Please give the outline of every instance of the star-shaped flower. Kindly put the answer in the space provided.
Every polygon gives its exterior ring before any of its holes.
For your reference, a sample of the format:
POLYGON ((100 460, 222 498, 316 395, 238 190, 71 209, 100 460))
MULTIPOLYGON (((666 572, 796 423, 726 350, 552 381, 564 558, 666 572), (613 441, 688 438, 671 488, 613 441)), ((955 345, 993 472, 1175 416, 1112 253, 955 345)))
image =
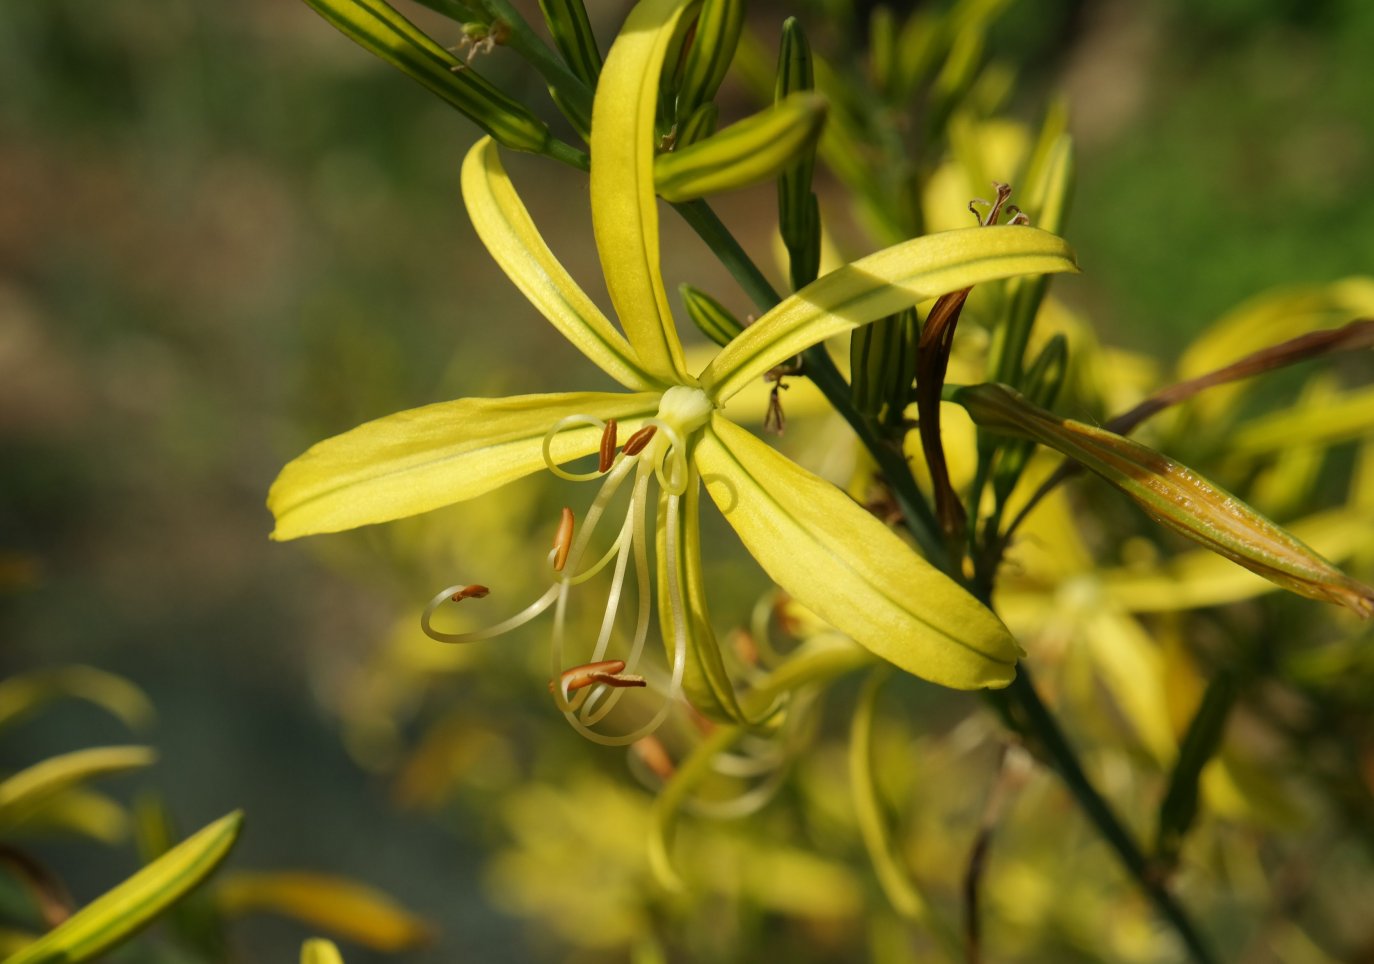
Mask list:
MULTIPOLYGON (((513 188, 490 138, 470 150, 461 172, 464 200, 481 240, 516 286, 582 353, 628 390, 624 393, 584 392, 451 401, 386 416, 316 445, 286 466, 268 494, 279 540, 397 519, 475 497, 545 467, 566 479, 602 481, 574 540, 568 512, 551 558, 555 568, 550 589, 521 613, 476 634, 446 634, 429 626, 429 616, 442 602, 486 595, 485 585, 458 585, 437 595, 424 624, 434 637, 462 643, 507 631, 555 605, 555 677, 562 672, 563 615, 570 589, 615 562, 611 596, 591 661, 604 665, 629 561, 634 560, 640 605, 629 655, 609 667, 564 673, 555 698, 581 731, 604 716, 633 672, 648 634, 651 589, 656 587, 661 626, 673 667, 671 695, 683 689, 696 707, 716 717, 741 717, 712 632, 703 586, 698 517, 702 485, 771 579, 807 607, 880 657, 935 683, 966 689, 1007 685, 1020 649, 995 615, 839 490, 789 460, 726 417, 725 405, 740 389, 812 345, 937 295, 1008 276, 1074 270, 1072 254, 1061 238, 1021 225, 952 231, 900 243, 834 271, 779 303, 724 347, 698 376, 688 373, 660 274, 658 212, 653 183, 655 114, 663 59, 685 5, 679 0, 646 0, 633 11, 608 55, 596 94, 591 141, 591 202, 596 245, 622 334, 596 307, 549 250, 513 188), (608 551, 589 564, 583 560, 610 499, 623 484, 630 484, 629 510, 608 551), (563 464, 601 451, 597 471, 572 475, 563 464), (647 545, 651 511, 657 542, 653 579, 647 545)), ((613 742, 636 740, 663 719, 666 704, 655 719, 613 742)))

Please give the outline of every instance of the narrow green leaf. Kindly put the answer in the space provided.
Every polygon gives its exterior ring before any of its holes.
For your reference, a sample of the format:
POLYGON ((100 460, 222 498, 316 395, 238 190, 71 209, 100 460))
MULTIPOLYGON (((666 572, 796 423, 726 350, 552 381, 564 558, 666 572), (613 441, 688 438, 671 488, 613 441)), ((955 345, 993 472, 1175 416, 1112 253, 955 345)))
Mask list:
POLYGON ((0 830, 9 830, 27 819, 49 798, 69 788, 100 777, 114 775, 149 766, 156 760, 156 753, 147 747, 135 746, 114 746, 80 750, 50 758, 21 771, 0 783, 0 830))
POLYGON ((206 827, 162 857, 79 911, 65 922, 7 960, 4 964, 72 964, 93 959, 132 936, 199 884, 219 866, 236 841, 242 825, 242 812, 236 811, 206 827))
POLYGON ((501 143, 513 149, 531 152, 542 152, 551 141, 548 128, 522 105, 507 96, 431 39, 383 0, 304 0, 317 12, 353 41, 405 73, 457 109, 501 143))
POLYGON ((710 495, 770 578, 802 604, 862 646, 905 671, 942 685, 962 689, 1005 686, 1012 679, 1020 650, 1008 631, 991 611, 907 546, 897 535, 835 487, 808 472, 716 412, 694 455, 710 495))
POLYGON ((1345 606, 1365 618, 1374 616, 1374 591, 1342 573, 1308 546, 1227 491, 1183 465, 1139 443, 1103 429, 1059 417, 1036 406, 1005 385, 985 384, 955 390, 952 398, 965 407, 980 427, 1034 440, 1072 458, 1120 489, 1156 520, 1263 577, 1300 595, 1345 606))
POLYGON ((395 953, 416 948, 431 939, 433 930, 428 923, 411 913, 386 894, 351 879, 328 874, 300 872, 232 872, 218 881, 215 891, 216 904, 225 916, 240 917, 250 913, 266 912, 285 916, 377 951, 395 953))
POLYGON ((835 270, 788 298, 762 316, 720 352, 701 375, 702 386, 715 400, 724 401, 752 380, 824 339, 902 310, 924 300, 991 280, 1025 274, 1076 271, 1072 251, 1064 240, 1033 228, 1018 226, 972 227, 930 235, 900 243, 835 270))
POLYGON ((603 62, 583 0, 540 0, 540 7, 551 36, 562 57, 572 72, 590 88, 595 88, 603 62))
POLYGON ((1159 809, 1155 856, 1167 869, 1175 866, 1182 843, 1196 816, 1199 782, 1203 769, 1220 747, 1227 719, 1236 694, 1234 684, 1229 675, 1222 672, 1209 685, 1183 739, 1167 790, 1159 809))
POLYGON ((677 203, 744 187, 773 178, 780 171, 795 162, 801 152, 811 150, 823 124, 826 108, 825 99, 815 94, 800 93, 791 96, 777 106, 757 113, 689 146, 657 157, 654 163, 654 181, 657 192, 666 200, 677 203))

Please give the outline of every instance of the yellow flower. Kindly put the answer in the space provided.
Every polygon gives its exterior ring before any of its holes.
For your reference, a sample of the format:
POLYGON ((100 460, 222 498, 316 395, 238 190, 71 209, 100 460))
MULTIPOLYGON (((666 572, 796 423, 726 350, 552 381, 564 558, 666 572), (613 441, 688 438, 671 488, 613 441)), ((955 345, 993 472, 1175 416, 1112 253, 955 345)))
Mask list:
MULTIPOLYGON (((482 241, 516 286, 582 353, 628 390, 457 400, 390 415, 318 444, 285 467, 268 496, 279 540, 401 518, 479 495, 545 467, 566 479, 602 481, 574 541, 561 532, 549 591, 517 615, 475 634, 445 634, 429 628, 428 615, 447 599, 485 595, 483 586, 457 585, 434 597, 424 623, 434 637, 461 643, 502 633, 555 606, 555 677, 562 671, 563 617, 570 589, 614 563, 616 575, 592 661, 604 662, 629 562, 634 560, 639 597, 635 634, 622 672, 603 673, 572 697, 569 679, 594 679, 587 673, 566 676, 555 697, 573 725, 584 732, 607 713, 619 693, 610 677, 633 672, 648 633, 651 586, 657 589, 661 626, 673 665, 670 698, 683 690, 698 708, 718 718, 742 718, 712 634, 700 564, 698 516, 701 484, 769 576, 792 596, 874 653, 923 678, 956 688, 1002 687, 1012 679, 1019 648, 997 617, 836 488, 793 463, 728 419, 722 409, 740 389, 813 344, 939 294, 1007 276, 1074 270, 1071 251, 1058 237, 1026 227, 975 228, 909 240, 842 267, 786 299, 727 344, 697 377, 687 371, 660 273, 658 215, 654 190, 654 124, 661 68, 684 5, 680 0, 646 0, 633 11, 608 56, 595 97, 591 146, 591 202, 596 245, 623 336, 595 306, 548 249, 516 193, 489 138, 469 152, 462 171, 463 198, 482 241), (583 559, 613 494, 628 483, 630 509, 604 555, 583 559), (572 475, 562 465, 602 450, 598 471, 572 475), (657 540, 657 576, 651 580, 647 542, 651 524, 657 540), (637 441, 617 451, 610 421, 637 441)), ((647 733, 667 712, 666 704, 654 720, 609 742, 628 742, 647 733)))

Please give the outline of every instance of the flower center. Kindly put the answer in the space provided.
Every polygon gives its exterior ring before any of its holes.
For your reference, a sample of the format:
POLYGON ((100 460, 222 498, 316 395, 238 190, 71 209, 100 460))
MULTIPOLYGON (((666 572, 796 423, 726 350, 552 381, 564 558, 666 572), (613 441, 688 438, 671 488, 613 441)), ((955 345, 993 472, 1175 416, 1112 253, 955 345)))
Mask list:
POLYGON ((685 604, 676 561, 682 551, 678 504, 693 479, 688 453, 690 437, 705 426, 715 406, 702 390, 685 386, 671 386, 661 397, 658 412, 619 446, 616 421, 605 422, 587 414, 563 418, 551 427, 544 440, 544 458, 553 474, 568 481, 601 481, 601 488, 577 527, 571 509, 564 509, 549 559, 555 575, 546 592, 516 615, 485 629, 466 633, 449 633, 433 629, 430 619, 442 604, 487 595, 486 586, 452 586, 435 596, 422 618, 422 629, 434 639, 454 643, 470 642, 509 632, 553 606, 555 612, 552 647, 554 701, 576 730, 605 745, 630 743, 650 733, 664 720, 672 704, 680 697, 687 641, 685 604), (668 697, 651 719, 629 733, 611 737, 589 729, 612 710, 626 687, 644 686, 646 680, 634 674, 648 638, 653 591, 657 584, 660 606, 671 629, 671 674, 663 685, 668 697), (609 567, 613 572, 599 632, 591 648, 590 661, 568 669, 565 659, 565 627, 570 591, 609 567), (552 453, 553 438, 566 429, 585 426, 603 430, 596 470, 572 473, 558 464, 552 453), (593 539, 614 496, 625 482, 631 490, 625 517, 604 553, 593 552, 593 539), (612 658, 612 637, 623 598, 634 599, 635 619, 624 660, 612 658), (666 585, 656 583, 651 573, 649 543, 662 526, 666 585), (649 487, 656 478, 663 495, 660 500, 649 487), (627 579, 633 569, 633 589, 627 579))

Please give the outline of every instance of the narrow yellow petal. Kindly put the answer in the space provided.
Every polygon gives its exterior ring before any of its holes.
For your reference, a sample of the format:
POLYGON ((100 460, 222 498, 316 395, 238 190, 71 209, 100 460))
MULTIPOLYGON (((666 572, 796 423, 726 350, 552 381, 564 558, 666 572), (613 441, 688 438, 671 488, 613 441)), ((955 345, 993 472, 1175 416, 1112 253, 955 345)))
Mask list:
MULTIPOLYGON (((269 491, 268 506, 277 520, 274 539, 283 540, 402 518, 478 496, 544 467, 542 448, 545 434, 561 418, 579 414, 618 420, 623 429, 634 430, 640 419, 654 415, 660 396, 656 393, 619 394, 591 392, 460 400, 434 404, 386 416, 319 443, 285 467, 269 491)), ((602 432, 588 425, 562 431, 552 445, 552 455, 561 462, 597 451, 602 432)))
POLYGON ((387 894, 347 878, 325 874, 302 872, 236 872, 217 880, 216 903, 225 914, 235 917, 258 912, 269 912, 296 919, 312 927, 378 951, 393 953, 413 949, 432 938, 431 926, 405 909, 387 894))
POLYGON ((216 869, 235 843, 243 822, 242 813, 236 811, 209 825, 116 887, 100 897, 36 941, 6 960, 6 964, 70 964, 94 959, 140 930, 201 882, 216 869))
POLYGON ((1004 686, 1012 680, 1020 648, 996 616, 950 579, 921 558, 894 533, 833 486, 808 472, 717 413, 696 450, 696 462, 712 498, 770 577, 794 598, 880 657, 913 674, 942 685, 963 689, 1004 686))
POLYGON ((0 830, 9 830, 35 814, 47 800, 75 786, 100 777, 120 774, 152 765, 158 756, 152 749, 140 746, 111 746, 79 750, 48 758, 21 771, 0 782, 0 830))
POLYGON ((665 641, 671 648, 673 636, 673 620, 666 604, 668 597, 668 565, 675 565, 687 610, 685 614, 688 651, 682 687, 690 703, 707 717, 720 722, 744 722, 745 718, 737 700, 732 683, 725 668, 711 621, 705 593, 700 552, 700 488, 698 473, 694 468, 688 486, 678 503, 679 520, 678 531, 682 533, 678 559, 668 560, 666 534, 668 499, 661 495, 657 548, 659 555, 666 563, 657 567, 660 623, 665 641))
POLYGON ((716 401, 723 402, 754 379, 828 337, 864 325, 926 299, 999 278, 1076 270, 1072 250, 1061 238, 1023 225, 963 229, 921 237, 895 245, 827 274, 767 312, 722 350, 701 375, 702 388, 716 401))
POLYGON ((468 213, 482 242, 506 274, 528 299, 574 346, 619 383, 632 390, 644 390, 664 386, 643 371, 629 343, 580 288, 549 249, 518 196, 500 160, 498 149, 490 138, 483 138, 469 151, 462 168, 462 190, 468 213))
POLYGON ((647 372, 664 381, 687 381, 680 345, 661 278, 658 214, 654 183, 655 120, 662 63, 676 26, 688 4, 683 0, 643 0, 631 13, 609 53, 599 81, 593 109, 590 185, 594 233, 610 296, 624 330, 647 372))
POLYGON ((343 959, 335 944, 327 940, 318 938, 312 938, 303 943, 300 959, 300 964, 344 964, 343 959))

